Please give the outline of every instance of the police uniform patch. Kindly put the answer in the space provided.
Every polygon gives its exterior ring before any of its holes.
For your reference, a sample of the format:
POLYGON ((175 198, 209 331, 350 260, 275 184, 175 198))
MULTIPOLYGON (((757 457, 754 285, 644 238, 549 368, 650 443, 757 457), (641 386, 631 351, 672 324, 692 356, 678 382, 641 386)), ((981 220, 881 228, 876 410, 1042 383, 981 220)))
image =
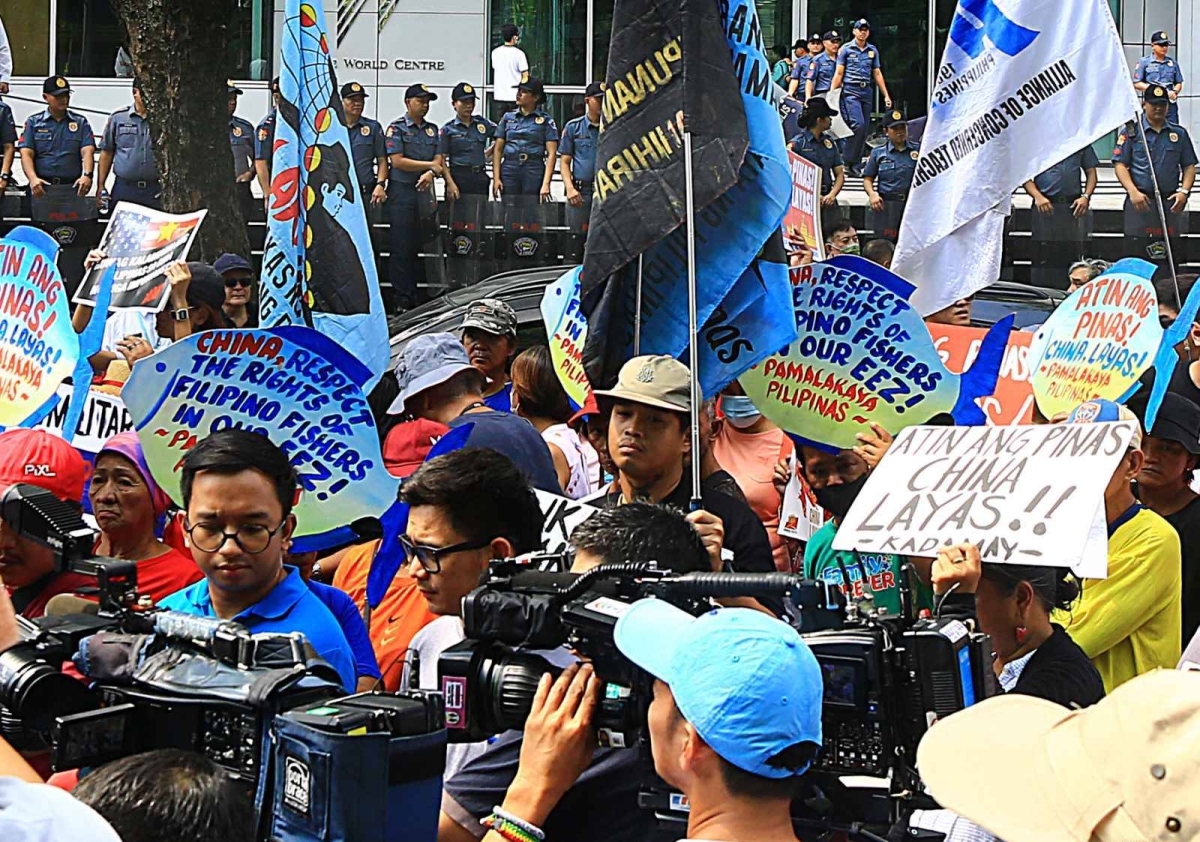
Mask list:
POLYGON ((240 137, 242 134, 242 130, 240 126, 234 126, 232 130, 232 134, 236 137, 240 137))
POLYGON ((1173 142, 1179 142, 1179 137, 1178 133, 1174 132, 1169 132, 1169 139, 1173 142))
POLYGON ((482 134, 482 133, 486 133, 487 130, 485 125, 482 123, 477 123, 477 131, 482 134))
POLYGON ((535 123, 539 125, 542 125, 545 121, 543 117, 539 116, 535 118, 535 123))
POLYGON ((913 161, 914 159, 914 161, 918 160, 919 155, 918 151, 913 151, 910 154, 913 161))
POLYGON ((370 136, 371 131, 369 126, 363 126, 360 130, 361 136, 370 136))
POLYGON ((1126 133, 1121 133, 1118 137, 1118 145, 1122 144, 1126 141, 1127 137, 1126 133))
POLYGON ((394 134, 394 126, 389 126, 386 131, 386 136, 391 138, 394 134))
POLYGON ((1116 146, 1118 147, 1114 147, 1112 154, 1114 156, 1120 155, 1124 149, 1120 146, 1116 146))
POLYGON ((71 121, 68 125, 69 130, 72 132, 78 131, 79 126, 77 122, 71 121))
POLYGON ((1172 67, 1173 66, 1172 61, 1168 59, 1166 62, 1166 66, 1168 67, 1172 67))
POLYGON ((469 94, 475 93, 473 87, 468 84, 464 84, 463 89, 464 93, 469 94))
POLYGON ((868 54, 868 58, 872 59, 876 56, 873 50, 872 51, 868 51, 867 56, 868 54))
POLYGON ((269 133, 267 129, 263 128, 258 131, 258 139, 264 141, 268 139, 269 133))
POLYGON ((435 132, 432 126, 428 126, 430 127, 426 127, 426 134, 431 137, 434 136, 435 132))
POLYGON ((828 139, 824 139, 824 145, 828 148, 832 148, 833 146, 832 142, 828 139))

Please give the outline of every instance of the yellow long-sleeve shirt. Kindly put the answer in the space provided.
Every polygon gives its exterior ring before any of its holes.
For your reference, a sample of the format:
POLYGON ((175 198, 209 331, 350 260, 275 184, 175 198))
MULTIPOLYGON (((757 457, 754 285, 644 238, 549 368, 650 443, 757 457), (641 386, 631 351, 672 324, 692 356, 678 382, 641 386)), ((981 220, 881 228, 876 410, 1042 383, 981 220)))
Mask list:
POLYGON ((1073 639, 1087 654, 1101 674, 1107 693, 1138 675, 1156 668, 1174 669, 1181 652, 1181 603, 1182 583, 1180 541, 1176 532, 1162 517, 1143 507, 1109 536, 1108 579, 1084 579, 1081 597, 1070 612, 1055 612, 1054 619, 1066 628, 1073 639))

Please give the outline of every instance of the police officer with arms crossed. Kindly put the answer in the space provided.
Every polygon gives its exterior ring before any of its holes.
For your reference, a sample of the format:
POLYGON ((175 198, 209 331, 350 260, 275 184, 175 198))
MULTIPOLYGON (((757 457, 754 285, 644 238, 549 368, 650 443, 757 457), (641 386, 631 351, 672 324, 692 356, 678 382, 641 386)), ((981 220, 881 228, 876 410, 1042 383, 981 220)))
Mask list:
POLYGON ((150 129, 139 83, 135 80, 132 87, 133 105, 114 112, 108 119, 101 139, 98 174, 99 196, 103 208, 109 199, 113 205, 122 200, 161 210, 159 175, 153 152, 150 129), (105 188, 110 170, 116 175, 111 193, 105 188))
POLYGON ((1155 31, 1151 37, 1152 54, 1140 58, 1135 68, 1133 76, 1135 89, 1143 92, 1153 85, 1165 87, 1170 103, 1167 118, 1169 122, 1178 123, 1179 119, 1177 98, 1182 89, 1184 80, 1182 70, 1177 60, 1168 57, 1168 50, 1171 44, 1166 31, 1155 31))
MULTIPOLYGON (((1134 247, 1126 251, 1144 257, 1143 250, 1151 248, 1150 241, 1158 238, 1161 225, 1154 196, 1155 178, 1166 214, 1167 230, 1161 235, 1175 237, 1186 230, 1186 204, 1196 176, 1197 157, 1190 137, 1184 128, 1167 120, 1169 99, 1165 87, 1153 84, 1143 94, 1143 114, 1140 119, 1149 147, 1149 155, 1139 132, 1130 124, 1119 134, 1112 158, 1116 175, 1128 195, 1125 204, 1125 236, 1134 240, 1134 247), (1153 179, 1150 171, 1153 158, 1153 179)), ((1162 260, 1166 255, 1154 249, 1144 252, 1154 259, 1162 260)))
POLYGON ((821 55, 824 50, 821 33, 813 33, 808 38, 807 44, 798 40, 795 45, 797 56, 790 73, 787 91, 788 96, 796 97, 797 93, 804 97, 803 88, 809 67, 816 58, 821 55))
POLYGON ((592 82, 587 87, 584 94, 585 114, 571 120, 564 126, 560 147, 561 156, 559 166, 564 185, 568 207, 566 217, 568 227, 573 231, 581 231, 586 225, 590 211, 593 183, 596 170, 596 159, 600 130, 601 110, 604 94, 604 85, 599 82, 592 82))
POLYGON ((837 70, 837 59, 842 41, 837 31, 829 30, 822 36, 824 51, 812 57, 810 61, 805 79, 805 87, 804 102, 808 101, 815 95, 826 93, 831 89, 832 81, 837 70))
POLYGON ((869 42, 870 24, 866 19, 859 19, 853 26, 854 41, 842 47, 838 53, 835 74, 830 86, 831 90, 844 89, 841 101, 841 109, 853 134, 844 140, 843 157, 852 175, 858 175, 872 112, 873 85, 877 85, 883 97, 885 109, 892 109, 892 102, 880 66, 880 55, 877 47, 869 42))
POLYGON ((452 93, 452 101, 457 118, 442 126, 438 146, 438 152, 447 164, 445 179, 447 196, 457 201, 463 194, 487 196, 489 182, 486 171, 486 154, 497 127, 485 117, 473 115, 477 100, 477 90, 470 84, 463 82, 455 86, 452 93))
POLYGON ((387 206, 391 232, 391 249, 389 272, 396 299, 396 308, 402 312, 416 305, 418 278, 425 274, 417 256, 421 238, 418 190, 434 190, 434 176, 445 175, 441 156, 438 152, 438 131, 436 125, 426 120, 430 102, 439 98, 423 84, 409 85, 405 95, 407 113, 390 124, 386 133, 386 145, 392 174, 389 180, 387 206))
POLYGON ((872 151, 863 170, 863 182, 870 204, 867 214, 867 222, 877 236, 895 242, 913 178, 919 153, 917 146, 908 141, 907 124, 899 109, 886 113, 883 123, 888 142, 872 151))
POLYGON ((559 133, 552 117, 539 107, 545 100, 544 85, 539 79, 528 79, 517 86, 517 108, 504 114, 496 130, 496 141, 493 153, 493 196, 540 195, 542 201, 550 201, 550 185, 559 143, 559 133))
POLYGON ((384 130, 380 123, 362 115, 367 94, 360 83, 348 82, 342 86, 341 93, 356 176, 365 203, 380 206, 387 199, 386 188, 389 168, 384 130))
POLYGON ((1034 200, 1031 216, 1031 230, 1033 245, 1031 281, 1035 285, 1062 288, 1067 279, 1068 267, 1085 253, 1084 244, 1091 235, 1090 198, 1096 190, 1098 158, 1088 145, 1025 183, 1025 190, 1034 200), (1085 183, 1081 189, 1079 173, 1084 173, 1085 183))
POLYGON ((255 130, 253 125, 235 114, 239 97, 244 92, 231 81, 227 80, 229 120, 228 126, 235 181, 235 189, 244 220, 248 221, 253 208, 253 200, 251 182, 255 177, 255 130))
POLYGON ((79 196, 87 196, 93 184, 95 143, 90 125, 84 116, 69 110, 71 91, 68 81, 63 76, 52 76, 43 81, 43 98, 47 104, 47 110, 32 115, 26 120, 20 144, 22 165, 33 197, 44 197, 46 185, 72 184, 79 196))
POLYGON ((274 143, 275 125, 280 97, 279 77, 275 77, 271 82, 271 92, 272 106, 269 112, 258 125, 255 132, 255 166, 260 188, 267 208, 269 208, 271 169, 274 143))

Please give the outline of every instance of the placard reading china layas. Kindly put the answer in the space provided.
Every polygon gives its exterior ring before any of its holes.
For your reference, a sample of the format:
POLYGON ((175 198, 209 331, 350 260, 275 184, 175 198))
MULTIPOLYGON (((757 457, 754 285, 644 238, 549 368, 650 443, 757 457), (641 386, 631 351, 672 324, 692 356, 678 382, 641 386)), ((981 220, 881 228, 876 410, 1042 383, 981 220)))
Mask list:
POLYGON ((833 548, 931 557, 943 546, 966 541, 978 545, 985 562, 1070 567, 1081 575, 1104 576, 1108 547, 1100 530, 1100 540, 1090 540, 1091 526, 1103 512, 1103 492, 1133 433, 1133 421, 1006 427, 910 427, 901 432, 858 496, 834 538, 833 548))

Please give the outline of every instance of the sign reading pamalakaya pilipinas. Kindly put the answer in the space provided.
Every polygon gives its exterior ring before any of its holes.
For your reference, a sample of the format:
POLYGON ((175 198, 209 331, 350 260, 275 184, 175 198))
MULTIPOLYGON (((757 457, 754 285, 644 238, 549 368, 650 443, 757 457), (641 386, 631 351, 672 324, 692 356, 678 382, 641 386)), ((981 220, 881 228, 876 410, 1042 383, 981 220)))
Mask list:
POLYGON ((549 347, 556 374, 569 398, 573 408, 577 410, 583 406, 591 390, 583 365, 582 353, 587 334, 588 326, 586 319, 580 308, 580 277, 583 267, 575 267, 547 287, 542 300, 540 308, 549 341, 549 347))
POLYGON ((993 393, 1012 318, 1007 318, 991 328, 974 363, 962 376, 950 373, 941 362, 928 330, 908 301, 914 288, 907 281, 860 257, 843 255, 793 272, 793 300, 798 337, 784 353, 772 356, 738 378, 747 394, 763 414, 799 441, 829 448, 851 448, 857 444, 856 433, 867 432, 872 421, 892 433, 948 412, 958 424, 983 424, 985 418, 975 400, 993 393))

